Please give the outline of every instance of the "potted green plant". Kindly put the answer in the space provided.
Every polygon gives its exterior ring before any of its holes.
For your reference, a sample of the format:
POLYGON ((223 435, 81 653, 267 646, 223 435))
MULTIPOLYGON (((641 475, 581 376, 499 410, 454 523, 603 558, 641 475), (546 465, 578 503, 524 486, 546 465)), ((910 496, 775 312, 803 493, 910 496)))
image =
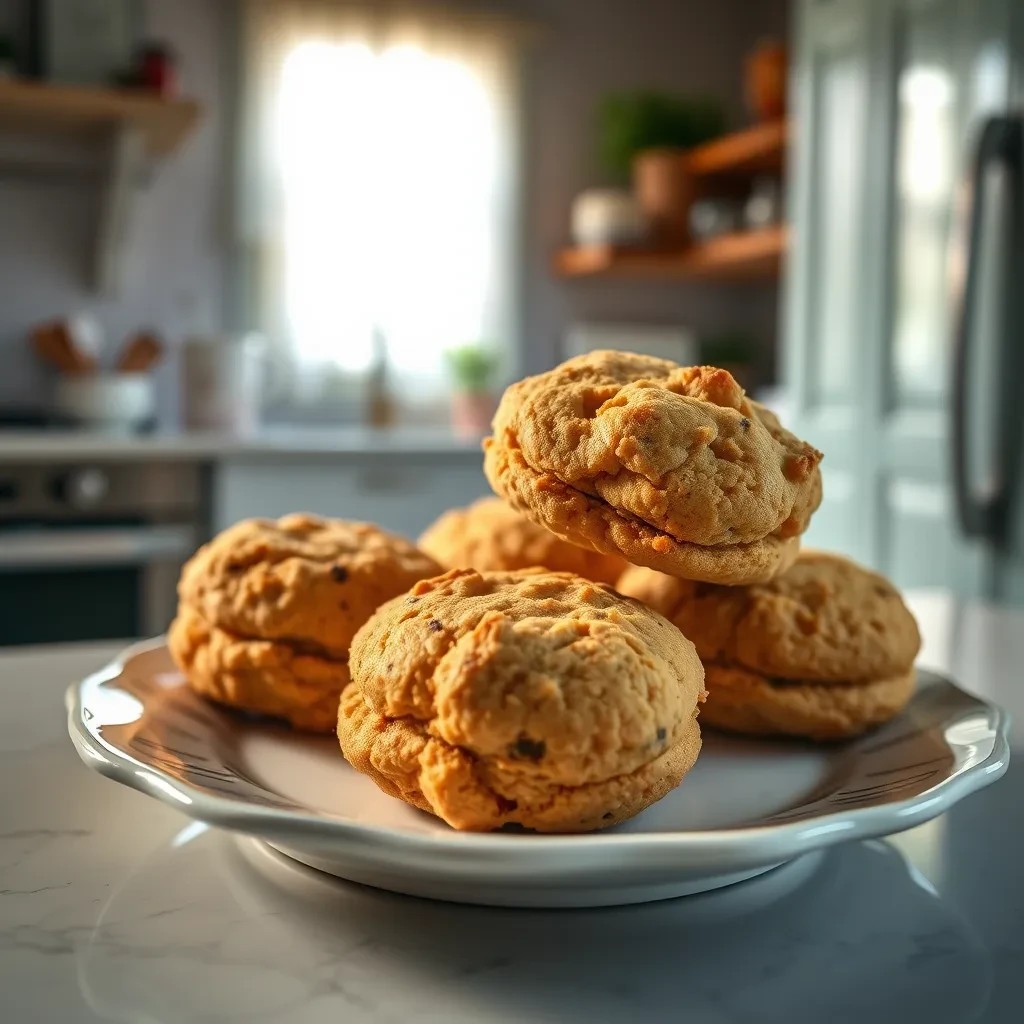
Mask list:
POLYGON ((599 147, 601 160, 606 170, 621 180, 631 175, 637 199, 653 227, 656 238, 661 242, 681 245, 688 241, 688 211, 694 196, 694 186, 682 155, 687 150, 721 134, 725 126, 724 109, 718 101, 701 97, 678 97, 646 91, 608 96, 602 103, 599 113, 599 147))
POLYGON ((497 355, 491 346, 480 343, 461 346, 447 351, 446 359, 453 381, 451 400, 451 420, 453 429, 462 436, 479 436, 488 430, 497 404, 494 392, 494 380, 499 364, 497 355))

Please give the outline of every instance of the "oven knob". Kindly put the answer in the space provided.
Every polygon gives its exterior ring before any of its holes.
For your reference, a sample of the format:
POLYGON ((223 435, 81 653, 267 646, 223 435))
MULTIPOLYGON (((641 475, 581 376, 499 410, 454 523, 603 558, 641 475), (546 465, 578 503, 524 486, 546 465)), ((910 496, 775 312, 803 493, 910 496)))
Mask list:
POLYGON ((56 499, 76 508, 91 508, 102 502, 109 492, 110 481, 106 473, 96 467, 71 471, 55 479, 53 486, 53 492, 56 499))

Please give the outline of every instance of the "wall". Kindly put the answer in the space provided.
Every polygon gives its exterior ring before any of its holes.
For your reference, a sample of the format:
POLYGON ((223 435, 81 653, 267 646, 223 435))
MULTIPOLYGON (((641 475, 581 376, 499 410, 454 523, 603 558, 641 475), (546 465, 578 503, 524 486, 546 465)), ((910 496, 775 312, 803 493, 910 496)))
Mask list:
POLYGON ((764 349, 764 362, 770 365, 777 318, 776 289, 772 286, 726 287, 696 283, 560 281, 549 272, 549 256, 568 240, 570 201, 585 187, 603 182, 593 157, 595 110, 608 91, 650 88, 717 95, 727 101, 735 126, 746 123, 742 100, 742 60, 760 36, 786 37, 787 26, 786 0, 643 0, 525 0, 510 7, 545 24, 545 36, 529 54, 526 71, 525 264, 523 271, 525 369, 533 372, 555 361, 566 326, 574 320, 613 320, 686 324, 699 332, 733 326, 754 332, 764 349))
MULTIPOLYGON (((532 372, 555 362, 566 326, 574 320, 595 319, 682 323, 699 331, 744 326, 759 336, 769 360, 776 319, 775 289, 769 286, 739 288, 687 283, 560 281, 549 272, 550 255, 567 240, 570 203, 579 190, 603 180, 593 160, 595 109, 606 92, 647 87, 718 94, 727 101, 737 123, 742 123, 741 58, 760 34, 785 34, 785 0, 562 0, 494 0, 490 4, 541 23, 545 32, 526 57, 524 92, 524 191, 522 292, 522 369, 532 372)), ((183 92, 202 101, 205 113, 201 128, 182 151, 161 165, 139 204, 129 243, 129 274, 119 299, 97 299, 85 286, 96 193, 85 185, 0 178, 0 222, 4 227, 0 256, 0 405, 20 404, 44 396, 48 376, 24 345, 27 328, 41 319, 84 311, 95 314, 116 339, 141 325, 153 325, 174 340, 193 325, 192 303, 199 302, 199 318, 215 327, 222 319, 229 278, 223 232, 228 159, 227 134, 231 41, 231 4, 224 0, 146 0, 148 34, 171 42, 179 53, 183 92)), ((160 370, 163 419, 173 422, 176 412, 176 367, 172 361, 160 370)))
MULTIPOLYGON (((223 315, 224 235, 226 85, 225 54, 231 53, 227 4, 205 0, 145 0, 146 35, 171 43, 179 55, 182 92, 201 101, 205 112, 199 129, 182 150, 157 166, 154 178, 143 192, 129 234, 126 278, 118 298, 97 298, 86 285, 97 193, 87 182, 0 176, 0 223, 4 228, 0 248, 0 405, 37 404, 46 393, 48 374, 26 347, 26 331, 38 320, 84 312, 94 314, 117 341, 136 328, 150 324, 173 339, 188 329, 194 316, 218 326, 223 315)), ((160 370, 162 418, 175 419, 177 369, 172 360, 160 370)))

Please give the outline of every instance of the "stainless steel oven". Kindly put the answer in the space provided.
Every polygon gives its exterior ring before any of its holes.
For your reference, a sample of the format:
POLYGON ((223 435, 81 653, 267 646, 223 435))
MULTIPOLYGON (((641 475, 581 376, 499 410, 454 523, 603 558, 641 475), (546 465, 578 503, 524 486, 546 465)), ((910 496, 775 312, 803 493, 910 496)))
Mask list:
POLYGON ((148 636, 162 632, 174 615, 176 582, 182 564, 206 535, 206 522, 202 466, 181 462, 114 462, 91 465, 0 465, 0 645, 148 636))

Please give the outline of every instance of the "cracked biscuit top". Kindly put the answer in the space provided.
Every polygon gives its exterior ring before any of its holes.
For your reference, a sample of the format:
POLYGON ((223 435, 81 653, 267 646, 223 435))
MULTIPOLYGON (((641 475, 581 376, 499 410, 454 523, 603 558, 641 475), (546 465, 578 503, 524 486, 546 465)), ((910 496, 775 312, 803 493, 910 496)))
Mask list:
POLYGON ((665 360, 612 351, 599 351, 575 358, 546 373, 520 381, 506 390, 494 421, 493 436, 485 442, 485 466, 491 485, 516 507, 547 528, 573 542, 682 577, 736 584, 768 579, 793 561, 798 537, 821 500, 820 453, 784 429, 769 410, 750 400, 728 372, 711 367, 684 367, 665 360))
POLYGON ((692 645, 673 625, 647 607, 607 588, 571 575, 528 570, 507 573, 456 570, 415 585, 407 596, 390 601, 358 632, 351 648, 351 677, 369 708, 390 719, 405 718, 424 723, 430 734, 514 776, 522 769, 552 785, 577 786, 631 773, 691 735, 695 710, 703 695, 703 670, 692 645))
POLYGON ((641 600, 671 619, 693 642, 706 665, 731 666, 770 679, 844 683, 901 677, 910 671, 921 644, 915 619, 889 580, 843 557, 825 552, 803 551, 789 570, 767 583, 743 587, 727 587, 676 579, 642 568, 629 568, 617 585, 625 593, 641 600))
POLYGON ((234 524, 201 548, 185 566, 179 584, 179 599, 197 612, 208 624, 244 638, 287 642, 309 653, 344 659, 354 634, 380 604, 405 590, 418 580, 442 571, 438 565, 410 542, 373 525, 296 513, 277 520, 251 519, 234 524))

